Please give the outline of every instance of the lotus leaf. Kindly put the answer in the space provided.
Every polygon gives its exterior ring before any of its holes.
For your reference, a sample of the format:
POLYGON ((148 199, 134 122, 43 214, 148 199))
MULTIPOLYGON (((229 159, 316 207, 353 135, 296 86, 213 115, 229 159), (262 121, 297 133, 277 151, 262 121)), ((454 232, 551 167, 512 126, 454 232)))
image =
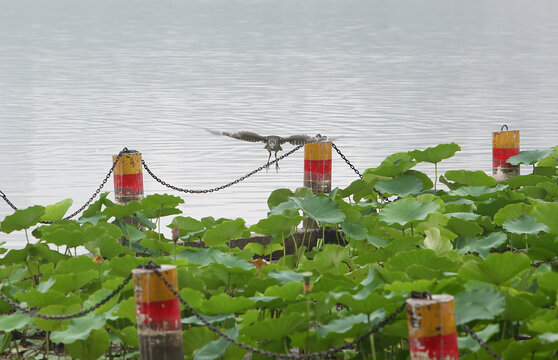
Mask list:
POLYGON ((430 229, 425 230, 426 239, 425 237, 424 242, 424 246, 427 248, 432 250, 436 252, 436 254, 441 255, 453 249, 453 247, 450 241, 446 238, 442 236, 438 228, 430 228, 430 229))
POLYGON ((225 244, 231 240, 248 235, 249 236, 248 230, 245 225, 245 220, 238 218, 234 220, 228 220, 221 223, 215 226, 214 228, 207 230, 203 236, 203 240, 206 245, 212 247, 220 246, 225 244))
POLYGON ((459 270, 459 276, 464 279, 484 281, 499 285, 503 284, 526 270, 530 268, 530 260, 525 254, 516 254, 509 252, 504 253, 494 253, 487 256, 485 260, 481 262, 477 261, 469 261, 463 264, 459 270))
POLYGON ((302 198, 290 198, 298 207, 301 210, 308 216, 324 227, 327 223, 337 223, 341 222, 345 219, 345 215, 339 209, 338 205, 333 200, 328 197, 318 196, 309 196, 302 198))
POLYGON ((508 185, 512 188, 519 188, 525 186, 535 186, 539 183, 544 182, 551 182, 552 180, 551 178, 544 176, 537 175, 531 174, 526 175, 522 175, 514 177, 508 180, 508 185))
POLYGON ((464 324, 474 320, 489 320, 494 318, 499 315, 505 310, 506 302, 505 296, 496 290, 488 289, 477 290, 467 291, 456 294, 454 298, 456 318, 456 322, 459 324, 464 324))
POLYGON ((460 146, 454 143, 448 144, 440 144, 434 147, 430 147, 424 150, 418 150, 410 151, 409 153, 416 161, 421 162, 437 163, 445 159, 451 158, 456 152, 461 150, 460 146))
POLYGON ((457 189, 449 192, 449 196, 464 196, 473 198, 484 199, 492 196, 508 188, 508 185, 500 184, 493 187, 483 186, 464 186, 457 189))
POLYGON ((364 173, 364 178, 367 179, 367 174, 371 174, 386 177, 394 177, 398 176, 402 174, 416 165, 416 161, 413 161, 412 157, 409 153, 405 152, 399 152, 388 156, 377 168, 367 169, 364 173))
POLYGON ((533 209, 532 213, 538 222, 544 224, 548 227, 548 231, 553 234, 558 235, 558 202, 554 202, 552 203, 537 203, 533 209))
POLYGON ((274 269, 268 273, 268 277, 277 280, 278 283, 282 285, 292 282, 300 283, 303 279, 303 277, 302 273, 297 273, 291 270, 285 270, 279 271, 274 269))
POLYGON ((415 170, 408 170, 402 174, 404 175, 402 176, 410 176, 414 177, 418 179, 422 182, 422 190, 428 190, 433 188, 434 186, 433 182, 430 179, 425 173, 415 170))
POLYGON ((279 340, 289 336, 295 332, 303 329, 306 322, 306 318, 295 313, 292 313, 288 315, 273 319, 266 319, 262 321, 259 321, 252 325, 242 328, 241 333, 254 339, 269 340, 279 340))
MULTIPOLYGON (((469 336, 465 337, 458 337, 458 349, 467 349, 475 353, 480 349, 480 345, 476 340, 469 336)), ((476 335, 483 341, 486 343, 494 334, 498 333, 500 328, 498 324, 491 324, 486 326, 483 330, 479 330, 475 331, 476 335)))
POLYGON ((14 231, 26 229, 37 224, 45 213, 45 208, 42 206, 36 205, 24 209, 16 210, 13 214, 6 216, 0 224, 0 231, 8 234, 14 231))
POLYGON ((506 302, 506 309, 503 315, 503 317, 509 321, 523 321, 536 312, 539 309, 531 302, 532 294, 525 292, 520 292, 514 289, 510 288, 505 292, 506 302))
POLYGON ((53 331, 51 334, 51 341, 58 343, 70 344, 78 340, 86 340, 93 330, 98 330, 104 327, 108 316, 94 314, 90 313, 90 314, 77 318, 71 320, 71 324, 63 331, 53 331))
POLYGON ((458 184, 464 186, 483 186, 492 187, 496 185, 496 180, 492 177, 488 175, 483 171, 450 170, 445 173, 446 179, 453 181, 458 184))
POLYGON ((411 198, 396 201, 389 204, 379 213, 379 219, 388 224, 398 224, 404 226, 413 221, 417 221, 424 220, 431 213, 436 212, 439 208, 439 204, 432 202, 421 202, 411 198))
POLYGON ((256 224, 251 227, 250 230, 260 234, 283 237, 289 235, 293 228, 299 225, 303 218, 302 216, 289 217, 284 215, 269 215, 266 219, 262 219, 256 224))
POLYGON ((456 246, 460 253, 465 254, 469 252, 474 253, 478 253, 482 258, 486 258, 490 253, 492 249, 496 249, 507 242, 507 235, 502 232, 495 232, 483 238, 474 237, 472 238, 464 238, 466 237, 459 238, 456 242, 456 246))
POLYGON ((0 331, 9 332, 11 331, 26 328, 24 327, 32 322, 32 318, 30 314, 24 313, 15 313, 10 315, 2 315, 2 320, 0 323, 0 331))
POLYGON ((532 165, 536 163, 543 158, 548 156, 555 151, 553 148, 548 148, 550 149, 538 150, 520 151, 517 155, 509 157, 507 160, 508 163, 512 165, 517 165, 521 164, 532 165))
POLYGON ((202 303, 200 309, 204 313, 206 313, 210 315, 214 315, 226 313, 231 314, 240 312, 251 307, 256 303, 252 300, 241 296, 236 297, 232 297, 228 295, 224 294, 219 294, 202 303))
POLYGON ((535 217, 527 215, 521 215, 519 218, 511 220, 506 220, 503 225, 503 228, 507 231, 511 233, 524 234, 536 234, 542 231, 547 232, 548 228, 546 225, 536 222, 535 217))
POLYGON ((327 324, 320 326, 316 333, 322 337, 334 336, 338 336, 338 334, 345 334, 345 336, 356 336, 360 330, 367 326, 373 325, 384 319, 386 314, 384 310, 380 309, 368 315, 364 314, 349 315, 338 319, 333 320, 327 324))
POLYGON ((402 197, 420 192, 423 188, 423 184, 421 180, 413 176, 401 176, 394 179, 390 180, 383 181, 376 183, 375 188, 379 191, 385 194, 390 195, 396 195, 402 197))
POLYGON ((63 218, 67 211, 73 203, 73 199, 65 199, 55 204, 46 206, 44 215, 42 216, 41 221, 51 221, 51 222, 60 220, 63 218))
MULTIPOLYGON (((230 342, 225 339, 226 338, 220 338, 210 342, 204 346, 198 351, 194 355, 194 360, 212 360, 222 358, 222 357, 230 346, 230 342)), ((229 337, 235 339, 238 335, 238 330, 235 328, 224 331, 229 337)))
POLYGON ((368 232, 365 226, 359 223, 354 223, 346 221, 344 221, 341 225, 341 231, 342 231, 348 236, 356 240, 364 240, 368 238, 368 232))
POLYGON ((69 355, 76 359, 91 360, 97 359, 102 355, 103 355, 108 348, 110 343, 110 337, 107 331, 103 329, 90 331, 91 332, 88 338, 84 340, 78 340, 70 344, 65 344, 65 349, 69 355))
POLYGON ((125 205, 115 205, 107 208, 101 213, 109 219, 113 217, 120 219, 133 216, 137 212, 141 210, 142 208, 141 204, 137 201, 134 200, 125 205))

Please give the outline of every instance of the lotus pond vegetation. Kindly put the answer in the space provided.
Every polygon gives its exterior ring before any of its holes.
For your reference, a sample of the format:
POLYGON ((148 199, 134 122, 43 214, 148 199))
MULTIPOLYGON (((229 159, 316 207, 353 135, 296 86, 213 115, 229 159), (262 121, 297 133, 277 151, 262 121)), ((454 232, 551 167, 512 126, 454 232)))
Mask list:
MULTIPOLYGON (((121 206, 109 201, 107 192, 103 194, 75 220, 61 220, 73 202, 69 199, 47 206, 34 205, 5 217, 0 225, 0 232, 15 233, 28 241, 24 248, 8 250, 0 243, 0 293, 22 306, 35 309, 30 313, 17 311, 8 303, 0 299, 0 358, 21 359, 139 359, 133 287, 129 282, 115 297, 84 316, 69 320, 48 320, 35 316, 74 314, 93 306, 120 286, 133 269, 151 259, 157 263, 177 266, 179 294, 207 320, 234 339, 259 349, 284 354, 304 354, 332 349, 361 336, 400 306, 415 291, 454 295, 460 359, 490 359, 494 358, 459 326, 466 324, 503 359, 546 359, 558 357, 558 271, 558 179, 557 168, 558 148, 522 152, 508 161, 529 166, 529 173, 499 183, 482 171, 452 170, 439 175, 437 165, 461 149, 454 143, 390 155, 377 167, 365 170, 362 177, 345 188, 336 188, 328 194, 314 194, 308 189, 277 189, 269 195, 267 217, 250 226, 242 219, 195 218, 181 215, 182 197, 157 193, 121 206), (322 229, 316 243, 293 241, 309 219, 322 229), (269 236, 269 243, 250 243, 240 249, 228 246, 234 239, 250 237, 254 233, 269 236), (420 163, 431 163, 436 172, 434 178, 413 168, 420 163), (167 237, 162 230, 162 217, 175 236, 167 237), (185 246, 201 240, 205 247, 185 246), (285 251, 289 241, 296 246, 293 251, 285 251), (332 239, 325 239, 326 230, 335 234, 332 239)), ((185 356, 189 359, 264 359, 219 337, 186 309, 181 310, 185 356)), ((409 359, 407 319, 403 312, 390 323, 352 348, 335 354, 340 359, 409 359)))

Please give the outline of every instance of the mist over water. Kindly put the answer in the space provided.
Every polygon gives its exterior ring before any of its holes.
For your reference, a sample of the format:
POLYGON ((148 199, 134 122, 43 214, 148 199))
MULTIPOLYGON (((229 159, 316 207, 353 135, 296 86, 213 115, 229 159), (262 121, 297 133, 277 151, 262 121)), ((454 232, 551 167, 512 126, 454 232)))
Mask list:
MULTIPOLYGON (((248 143, 209 134, 204 128, 227 131, 248 130, 266 135, 321 134, 335 138, 336 145, 359 170, 377 166, 389 154, 451 142, 459 143, 463 151, 439 165, 439 174, 452 169, 491 171, 491 134, 505 124, 521 131, 521 148, 528 151, 558 145, 558 21, 558 2, 550 0, 434 1, 325 0, 293 1, 242 0, 166 1, 127 0, 119 1, 53 1, 7 0, 0 3, 0 188, 16 206, 48 205, 69 197, 75 200, 70 212, 80 207, 93 193, 111 167, 111 157, 125 147, 138 150, 155 174, 172 185, 190 189, 207 189, 228 183, 264 164, 268 155, 260 143, 248 143)), ((266 199, 276 187, 298 188, 303 183, 303 151, 299 151, 280 162, 280 171, 263 171, 234 186, 212 194, 186 195, 167 189, 144 173, 145 193, 167 193, 184 197, 184 216, 242 217, 251 224, 266 216, 266 199)), ((334 152, 333 186, 346 187, 357 175, 334 152)), ((24 234, 0 234, 0 241, 6 241, 9 248, 25 245, 24 234)), ((0 220, 13 211, 0 200, 0 220)), ((433 168, 423 164, 417 168, 433 176, 433 168)), ((102 191, 113 191, 112 177, 102 191)))

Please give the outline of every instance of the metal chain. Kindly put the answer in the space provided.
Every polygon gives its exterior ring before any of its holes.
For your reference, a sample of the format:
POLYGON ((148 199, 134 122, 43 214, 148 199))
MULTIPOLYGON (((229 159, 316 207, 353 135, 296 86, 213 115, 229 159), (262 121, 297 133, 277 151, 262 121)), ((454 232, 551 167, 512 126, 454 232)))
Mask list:
POLYGON ((132 278, 132 274, 130 274, 119 286, 103 299, 98 303, 86 309, 74 314, 64 315, 45 315, 38 313, 36 313, 37 309, 35 308, 29 308, 23 307, 16 303, 12 300, 0 292, 0 298, 16 309, 22 312, 31 314, 32 316, 47 320, 64 320, 76 318, 81 317, 97 309, 106 303, 119 293, 127 284, 132 278))
POLYGON ((464 324, 461 325, 461 326, 465 332, 469 334, 476 342, 490 354, 493 358, 498 360, 502 360, 502 357, 496 353, 494 351, 490 346, 479 337, 478 336, 468 325, 464 324))
POLYGON ((333 142, 332 145, 332 146, 341 157, 349 166, 359 177, 361 180, 363 177, 363 176, 356 168, 346 157, 338 148, 333 142))
POLYGON ((547 260, 540 261, 532 264, 530 265, 534 267, 539 267, 544 264, 551 264, 556 261, 558 260, 558 257, 554 257, 554 258, 547 260))
MULTIPOLYGON (((112 166, 103 180, 92 196, 88 199, 84 205, 77 210, 71 214, 63 218, 63 220, 67 220, 75 216, 84 210, 93 200, 100 192, 107 182, 122 155, 127 154, 138 153, 134 150, 130 150, 125 147, 122 151, 119 152, 112 166)), ((19 210, 7 197, 1 190, 0 195, 9 206, 14 210, 19 210)), ((45 224, 52 224, 52 221, 40 221, 40 223, 45 224)))
POLYGON ((249 173, 229 183, 214 188, 201 190, 193 190, 181 188, 169 184, 161 179, 155 175, 147 165, 143 159, 142 160, 143 166, 149 175, 158 182, 163 185, 174 190, 181 192, 195 194, 203 194, 210 193, 224 189, 236 184, 257 173, 268 167, 273 164, 274 164, 290 155, 304 146, 305 145, 298 145, 293 149, 267 164, 263 165, 249 173))
POLYGON ((167 281, 163 274, 158 270, 159 266, 154 261, 150 260, 144 267, 153 270, 164 283, 167 287, 191 313, 195 316, 209 329, 229 342, 241 348, 260 355, 272 358, 283 359, 302 359, 325 358, 330 358, 335 354, 343 350, 352 348, 359 343, 395 320, 398 314, 402 312, 406 306, 405 302, 399 306, 394 312, 390 314, 364 334, 350 342, 346 342, 341 346, 329 349, 325 351, 307 354, 282 354, 270 352, 256 348, 241 342, 222 332, 220 329, 209 322, 200 314, 183 298, 169 281, 167 281))

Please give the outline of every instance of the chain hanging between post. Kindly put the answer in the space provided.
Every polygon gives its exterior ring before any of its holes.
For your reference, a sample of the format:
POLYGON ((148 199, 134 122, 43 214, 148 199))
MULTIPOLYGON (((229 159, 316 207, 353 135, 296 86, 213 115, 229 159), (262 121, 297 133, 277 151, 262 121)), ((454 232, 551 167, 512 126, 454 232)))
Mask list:
POLYGON ((103 299, 98 303, 86 309, 74 314, 62 315, 46 315, 38 313, 36 308, 29 308, 23 307, 16 303, 12 300, 0 292, 0 298, 17 310, 21 312, 30 314, 34 317, 36 317, 47 320, 64 320, 76 318, 84 316, 89 313, 96 310, 100 307, 105 304, 115 296, 121 292, 122 290, 132 278, 132 274, 129 274, 123 281, 119 286, 103 299))
MULTIPOLYGON (((91 203, 100 192, 107 182, 113 172, 115 167, 122 155, 133 153, 137 153, 137 151, 126 148, 119 152, 112 166, 101 183, 93 194, 86 202, 86 203, 77 210, 71 214, 63 218, 64 221, 70 219, 83 211, 86 207, 90 205, 91 203)), ((7 197, 1 190, 0 195, 4 200, 14 211, 19 210, 7 197)), ((51 224, 54 222, 48 221, 41 221, 38 223, 45 224, 51 224)))
POLYGON ((395 320, 398 314, 402 312, 406 307, 405 302, 394 311, 364 334, 350 342, 346 342, 341 346, 329 349, 325 351, 307 354, 282 354, 270 352, 253 347, 237 340, 224 333, 218 328, 209 322, 190 305, 178 292, 157 268, 150 265, 152 269, 166 286, 183 305, 209 329, 219 336, 231 343, 245 350, 267 357, 279 359, 303 359, 326 358, 330 358, 335 354, 341 351, 355 347, 359 343, 395 320))
POLYGON ((238 183, 259 172, 273 164, 274 164, 290 155, 304 146, 305 145, 298 145, 296 147, 265 165, 263 165, 249 173, 235 180, 224 185, 218 186, 214 188, 201 190, 193 190, 181 188, 170 184, 164 181, 155 175, 147 165, 142 158, 142 164, 148 174, 155 180, 164 186, 165 186, 176 191, 187 193, 196 194, 203 194, 215 192, 229 187, 238 183))

